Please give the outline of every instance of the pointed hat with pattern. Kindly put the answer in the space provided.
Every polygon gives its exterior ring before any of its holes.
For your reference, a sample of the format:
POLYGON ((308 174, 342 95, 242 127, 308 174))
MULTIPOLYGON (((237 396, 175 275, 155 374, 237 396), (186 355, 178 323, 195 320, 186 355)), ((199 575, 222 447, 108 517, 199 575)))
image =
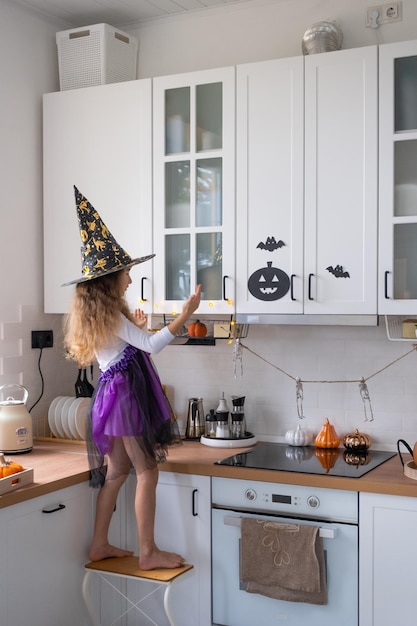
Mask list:
POLYGON ((64 284, 65 286, 95 279, 114 272, 129 268, 137 264, 142 263, 154 257, 154 254, 134 259, 118 244, 102 220, 99 214, 85 197, 81 193, 74 185, 75 200, 78 218, 80 236, 82 244, 81 249, 82 277, 64 284))

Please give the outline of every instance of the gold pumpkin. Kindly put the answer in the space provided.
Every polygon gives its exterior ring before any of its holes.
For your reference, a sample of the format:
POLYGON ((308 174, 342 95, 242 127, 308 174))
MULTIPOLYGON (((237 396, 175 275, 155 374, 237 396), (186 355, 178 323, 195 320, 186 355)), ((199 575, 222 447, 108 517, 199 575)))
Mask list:
POLYGON ((354 433, 349 433, 344 436, 343 440, 343 444, 346 449, 353 450, 366 450, 370 447, 371 443, 371 438, 367 434, 359 432, 359 430, 355 429, 354 433))
POLYGON ((320 448, 336 448, 340 445, 340 440, 333 426, 329 421, 327 417, 326 420, 317 436, 315 440, 315 445, 320 448))
POLYGON ((359 450, 355 452, 356 451, 346 449, 343 454, 344 460, 347 464, 353 466, 357 467, 368 464, 370 460, 370 454, 369 454, 363 450, 359 450))

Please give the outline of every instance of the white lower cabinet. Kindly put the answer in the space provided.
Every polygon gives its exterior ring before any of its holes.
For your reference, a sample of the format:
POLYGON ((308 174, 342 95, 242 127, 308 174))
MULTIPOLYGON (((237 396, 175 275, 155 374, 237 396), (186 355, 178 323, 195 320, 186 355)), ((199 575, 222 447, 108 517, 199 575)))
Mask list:
POLYGON ((359 557, 360 569, 360 626, 391 626, 395 624, 410 626, 415 623, 417 604, 415 564, 417 560, 417 543, 416 539, 417 519, 417 498, 365 493, 360 493, 360 553, 359 557))
POLYGON ((88 546, 91 536, 93 504, 93 492, 86 482, 0 510, 1 539, 0 543, 1 563, 4 574, 0 583, 0 626, 74 626, 86 626, 90 624, 82 595, 82 582, 88 546))
MULTIPOLYGON (((211 481, 210 477, 167 472, 160 472, 157 490, 157 499, 155 529, 156 542, 160 548, 182 554, 188 563, 194 564, 194 574, 172 589, 170 601, 174 617, 178 626, 211 626, 211 526, 210 515, 211 481)), ((147 626, 155 623, 159 626, 169 626, 164 612, 163 601, 164 588, 152 594, 156 585, 142 582, 138 583, 129 581, 128 594, 129 599, 136 602, 146 594, 151 594, 139 605, 149 616, 148 620, 142 615, 143 624, 147 626)), ((129 547, 137 552, 137 535, 134 505, 135 478, 131 476, 127 485, 127 535, 129 547)), ((128 626, 138 624, 138 612, 132 609, 126 616, 128 626)))

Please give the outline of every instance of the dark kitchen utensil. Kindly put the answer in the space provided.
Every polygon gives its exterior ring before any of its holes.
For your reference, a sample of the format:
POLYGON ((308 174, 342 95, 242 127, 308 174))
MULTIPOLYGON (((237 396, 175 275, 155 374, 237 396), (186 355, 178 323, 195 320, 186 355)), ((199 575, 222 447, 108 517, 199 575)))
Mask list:
POLYGON ((75 384, 75 390, 76 398, 83 397, 90 397, 93 395, 94 389, 93 385, 88 381, 86 368, 78 369, 78 377, 75 384))
POLYGON ((413 450, 409 444, 404 440, 403 439, 399 439, 397 442, 397 448, 400 460, 403 467, 404 467, 404 462, 400 449, 400 444, 402 444, 406 447, 408 451, 411 455, 413 458, 413 450))

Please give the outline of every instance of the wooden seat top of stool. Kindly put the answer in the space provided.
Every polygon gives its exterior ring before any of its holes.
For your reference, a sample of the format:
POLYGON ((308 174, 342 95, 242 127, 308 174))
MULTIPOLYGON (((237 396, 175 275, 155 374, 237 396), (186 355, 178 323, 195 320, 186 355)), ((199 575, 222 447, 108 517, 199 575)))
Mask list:
POLYGON ((167 583, 182 575, 193 568, 193 564, 185 564, 181 567, 169 569, 164 568, 149 570, 141 570, 138 566, 138 556, 127 556, 123 557, 116 557, 90 562, 85 565, 86 569, 98 571, 105 573, 139 578, 167 583))

